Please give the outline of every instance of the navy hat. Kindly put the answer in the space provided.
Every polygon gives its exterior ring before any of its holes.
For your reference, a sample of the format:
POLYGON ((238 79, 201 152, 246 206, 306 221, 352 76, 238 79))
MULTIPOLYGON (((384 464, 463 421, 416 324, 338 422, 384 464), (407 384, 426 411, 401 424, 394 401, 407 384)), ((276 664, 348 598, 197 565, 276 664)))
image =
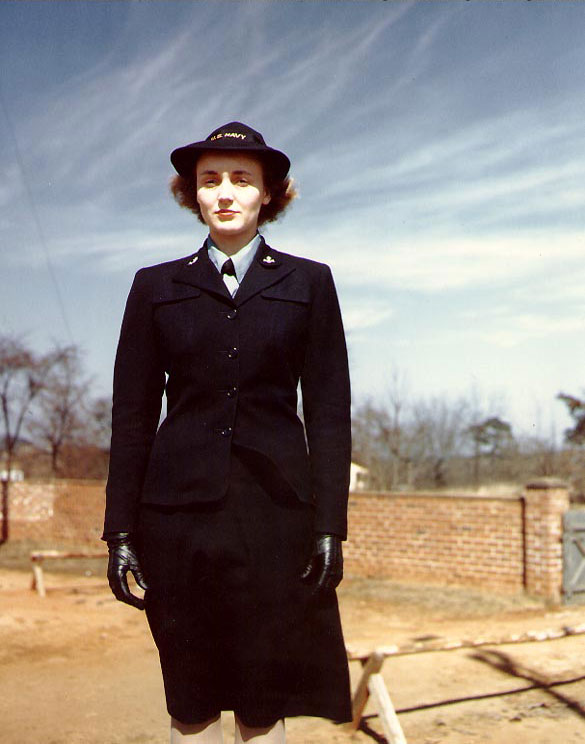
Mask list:
POLYGON ((240 122, 230 122, 213 131, 206 140, 192 143, 174 150, 170 157, 172 163, 179 175, 188 178, 192 176, 194 167, 199 156, 206 151, 237 151, 247 154, 258 156, 260 160, 267 163, 278 179, 283 179, 287 176, 290 166, 289 158, 283 153, 267 146, 263 137, 260 133, 240 122))

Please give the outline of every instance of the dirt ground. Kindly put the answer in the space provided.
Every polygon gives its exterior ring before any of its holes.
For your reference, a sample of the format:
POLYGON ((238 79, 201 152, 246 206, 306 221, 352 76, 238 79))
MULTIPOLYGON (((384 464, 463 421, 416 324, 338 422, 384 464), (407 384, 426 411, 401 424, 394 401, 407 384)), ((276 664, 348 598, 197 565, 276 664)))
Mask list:
MULTIPOLYGON (((165 744, 168 740, 168 723, 157 655, 143 614, 114 600, 95 561, 87 574, 70 566, 68 572, 46 571, 47 596, 44 600, 30 590, 30 573, 22 569, 0 568, 0 744, 165 744)), ((585 741, 585 635, 519 645, 507 645, 388 658, 382 673, 409 744, 571 744, 585 741)), ((585 607, 548 607, 525 598, 505 598, 453 588, 441 589, 385 582, 346 579, 339 593, 346 640, 351 647, 366 649, 424 638, 473 638, 571 626, 585 622, 585 607)), ((288 744, 364 744, 384 741, 378 720, 367 707, 363 729, 354 733, 327 721, 305 718, 288 720, 288 744)), ((234 729, 230 714, 224 714, 224 726, 227 744, 234 729)), ((359 663, 350 664, 354 688, 361 673, 359 663)))

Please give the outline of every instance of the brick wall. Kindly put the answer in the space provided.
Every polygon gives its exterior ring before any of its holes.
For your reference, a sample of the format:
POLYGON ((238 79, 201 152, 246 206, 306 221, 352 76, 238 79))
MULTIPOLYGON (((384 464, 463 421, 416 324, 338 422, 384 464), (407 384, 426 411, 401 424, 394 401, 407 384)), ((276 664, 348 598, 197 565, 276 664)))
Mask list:
MULTIPOLYGON (((391 493, 357 492, 349 496, 349 537, 344 549, 347 575, 382 577, 431 583, 469 585, 504 592, 523 592, 555 600, 559 600, 562 584, 562 516, 569 506, 568 490, 560 481, 544 479, 528 485, 523 493, 505 496, 449 495, 430 493, 391 493)), ((103 523, 104 482, 57 481, 49 483, 11 483, 9 511, 9 540, 23 540, 48 548, 64 545, 97 546, 103 523)))
MULTIPOLYGON (((39 482, 27 481, 10 484, 8 509, 9 519, 8 539, 29 542, 43 548, 52 548, 66 545, 91 546, 96 547, 103 527, 104 496, 105 484, 101 481, 89 481, 60 480, 51 482, 39 482)), ((3 512, 0 506, 0 525, 3 521, 3 512)), ((103 542, 98 545, 103 548, 103 542)))
POLYGON ((347 575, 383 577, 432 583, 476 586, 503 592, 525 592, 555 600, 559 600, 562 584, 562 515, 569 506, 568 489, 558 481, 542 480, 529 485, 524 493, 506 496, 440 495, 433 493, 352 493, 349 504, 349 537, 345 549, 347 575))

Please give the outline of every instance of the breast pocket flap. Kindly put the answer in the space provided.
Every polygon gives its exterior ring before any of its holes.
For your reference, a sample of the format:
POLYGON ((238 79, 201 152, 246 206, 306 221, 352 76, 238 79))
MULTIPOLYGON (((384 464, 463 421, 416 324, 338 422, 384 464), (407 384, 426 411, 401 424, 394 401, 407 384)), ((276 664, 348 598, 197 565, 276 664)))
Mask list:
POLYGON ((310 298, 308 288, 303 286, 295 286, 289 287, 276 285, 276 286, 268 288, 262 292, 262 297, 269 300, 274 300, 290 302, 304 305, 308 305, 310 302, 310 298))
POLYGON ((171 289, 160 292, 154 296, 153 301, 154 305, 159 305, 179 302, 185 300, 196 298, 200 296, 201 292, 200 288, 192 286, 177 284, 175 284, 171 289))

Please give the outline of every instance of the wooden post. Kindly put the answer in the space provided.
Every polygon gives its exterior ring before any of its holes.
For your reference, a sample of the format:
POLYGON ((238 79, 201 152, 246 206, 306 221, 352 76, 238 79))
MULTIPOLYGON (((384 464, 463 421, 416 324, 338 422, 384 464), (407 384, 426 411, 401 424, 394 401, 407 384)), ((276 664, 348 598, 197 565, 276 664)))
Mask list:
POLYGON ((363 663, 363 671, 352 701, 352 717, 351 728, 355 730, 359 728, 364 710, 370 693, 368 686, 368 682, 370 675, 379 672, 384 662, 384 655, 374 651, 363 663))
POLYGON ((560 601, 562 586, 562 519, 570 504, 568 487, 564 482, 554 478, 541 478, 527 484, 525 492, 525 586, 528 595, 543 597, 556 602, 560 601))
POLYGON ((370 676, 368 683, 368 688, 382 725, 383 730, 389 744, 407 744, 406 740, 383 678, 380 673, 375 673, 370 676))
POLYGON ((32 584, 32 588, 36 590, 40 597, 46 597, 46 592, 44 582, 44 577, 42 563, 42 558, 38 558, 32 562, 33 579, 32 584))
POLYGON ((380 672, 386 657, 383 652, 375 650, 362 662, 363 671, 352 701, 352 721, 349 728, 356 731, 360 726, 365 707, 370 696, 382 724, 384 734, 390 744, 407 744, 406 740, 384 681, 380 672))

